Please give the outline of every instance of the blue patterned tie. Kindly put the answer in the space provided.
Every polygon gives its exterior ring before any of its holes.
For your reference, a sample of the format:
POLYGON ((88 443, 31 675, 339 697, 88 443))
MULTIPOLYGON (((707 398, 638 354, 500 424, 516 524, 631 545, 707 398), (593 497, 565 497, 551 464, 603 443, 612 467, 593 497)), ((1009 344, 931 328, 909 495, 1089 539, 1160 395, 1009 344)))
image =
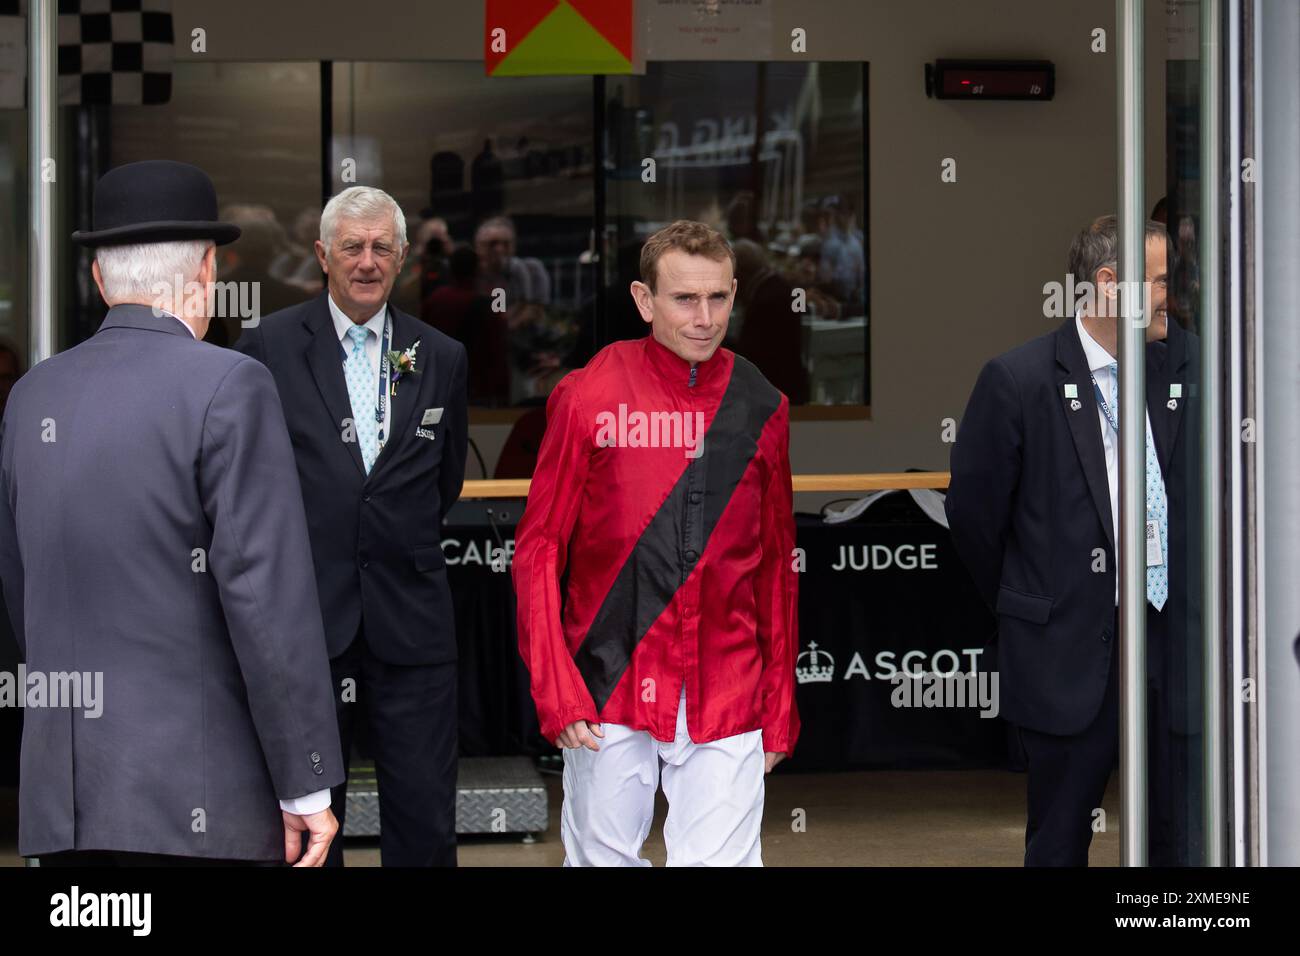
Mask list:
POLYGON ((344 369, 357 437, 366 472, 370 471, 378 455, 378 425, 375 419, 375 403, 377 395, 377 385, 374 371, 365 351, 366 340, 371 333, 367 327, 354 325, 347 330, 354 346, 344 363, 344 369))
MULTIPOLYGON (((1147 598, 1158 611, 1162 609, 1168 597, 1168 514, 1166 492, 1150 426, 1149 419, 1146 424, 1145 447, 1146 488, 1145 499, 1147 520, 1158 522, 1162 563, 1158 565, 1149 565, 1146 570, 1147 598)), ((1118 370, 1117 362, 1108 365, 1111 375, 1111 408, 1117 416, 1117 392, 1118 370)), ((1111 423, 1118 433, 1117 421, 1111 417, 1111 423)))

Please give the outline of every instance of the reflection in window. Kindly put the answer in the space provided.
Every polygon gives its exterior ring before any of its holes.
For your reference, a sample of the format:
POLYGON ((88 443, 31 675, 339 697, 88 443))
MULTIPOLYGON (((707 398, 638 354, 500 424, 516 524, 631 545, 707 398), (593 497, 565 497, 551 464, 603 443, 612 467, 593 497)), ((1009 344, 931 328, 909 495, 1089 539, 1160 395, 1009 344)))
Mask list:
POLYGON ((475 406, 498 407, 541 403, 564 374, 585 363, 593 352, 593 288, 589 252, 594 226, 592 79, 588 77, 489 78, 479 62, 458 63, 349 63, 334 65, 333 163, 335 192, 354 182, 378 186, 394 196, 406 215, 412 249, 393 296, 393 304, 465 343, 470 361, 469 401, 475 406), (348 160, 354 161, 355 181, 341 178, 348 160))
MULTIPOLYGON (((393 304, 465 343, 470 359, 470 404, 489 409, 541 405, 557 382, 611 340, 647 334, 628 293, 645 237, 677 217, 703 220, 725 232, 737 250, 739 287, 726 345, 751 359, 795 404, 860 405, 869 403, 865 207, 864 64, 651 63, 644 76, 490 78, 469 62, 332 63, 330 115, 321 117, 320 64, 177 62, 167 105, 86 107, 76 148, 89 183, 111 166, 151 157, 189 161, 210 172, 222 203, 222 215, 242 226, 242 239, 220 251, 220 280, 259 283, 262 316, 320 293, 324 285, 314 251, 323 194, 361 183, 389 191, 405 211, 411 248, 392 297, 393 304), (322 164, 332 171, 332 182, 321 184, 322 164), (331 136, 321 144, 322 118, 331 136)), ((104 311, 89 281, 89 256, 79 252, 78 297, 68 303, 66 345, 93 335, 104 311)), ((212 322, 210 340, 233 343, 241 329, 238 317, 212 322)), ((22 290, 18 271, 6 269, 14 295, 22 290)))
MULTIPOLYGON (((218 278, 224 282, 258 282, 258 313, 263 316, 316 295, 324 285, 313 250, 320 210, 320 71, 316 63, 212 63, 179 61, 174 64, 171 101, 164 105, 91 107, 108 111, 108 122, 98 143, 99 165, 94 178, 113 167, 134 161, 165 158, 191 163, 207 171, 215 184, 223 218, 241 226, 241 239, 218 249, 218 278)), ((68 345, 95 332, 105 309, 92 288, 68 345)), ((205 340, 222 345, 233 344, 242 328, 239 314, 214 317, 205 340)))
POLYGON ((23 372, 27 361, 29 332, 27 282, 28 272, 28 206, 27 114, 20 110, 0 110, 0 206, 6 213, 0 225, 0 414, 3 409, 12 385, 23 372))
POLYGON ((608 237, 617 259, 606 270, 608 316, 613 339, 646 334, 626 289, 637 277, 640 246, 650 234, 677 218, 699 219, 724 232, 736 248, 738 291, 726 345, 749 358, 796 404, 866 404, 869 400, 868 364, 866 238, 863 231, 865 66, 855 63, 651 63, 644 76, 608 78, 606 102, 606 172, 608 237))

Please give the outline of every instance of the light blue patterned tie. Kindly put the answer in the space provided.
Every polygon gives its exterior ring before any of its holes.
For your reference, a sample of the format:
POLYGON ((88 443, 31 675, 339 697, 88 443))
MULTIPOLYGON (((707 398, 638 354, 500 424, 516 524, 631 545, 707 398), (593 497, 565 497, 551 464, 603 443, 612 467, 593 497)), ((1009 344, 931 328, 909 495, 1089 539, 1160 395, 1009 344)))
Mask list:
MULTIPOLYGON (((1158 565, 1148 565, 1146 572, 1147 596, 1150 603, 1158 610, 1162 609, 1168 597, 1168 514, 1166 492, 1150 426, 1149 419, 1146 424, 1145 447, 1146 488, 1145 499, 1147 520, 1158 522, 1162 563, 1158 565)), ((1118 367, 1116 362, 1108 365, 1111 375, 1111 406, 1113 416, 1118 414, 1117 395, 1118 367)), ((1118 433, 1117 420, 1112 417, 1111 422, 1118 433)))
POLYGON ((377 384, 374 370, 366 355, 365 346, 370 330, 363 326, 354 325, 347 330, 354 346, 344 363, 344 369, 357 437, 366 472, 370 471, 378 455, 378 424, 375 419, 375 404, 377 396, 377 384))

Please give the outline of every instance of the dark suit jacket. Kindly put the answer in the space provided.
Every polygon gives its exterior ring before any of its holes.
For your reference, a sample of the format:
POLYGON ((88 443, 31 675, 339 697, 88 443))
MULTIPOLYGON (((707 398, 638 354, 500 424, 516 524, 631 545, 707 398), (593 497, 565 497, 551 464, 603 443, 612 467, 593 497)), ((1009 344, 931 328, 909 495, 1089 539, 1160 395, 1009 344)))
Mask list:
POLYGON ((1203 501, 1200 458, 1202 445, 1199 396, 1201 373, 1199 336, 1186 331, 1171 317, 1166 340, 1148 345, 1147 394, 1149 414, 1165 481, 1169 515, 1168 541, 1169 595, 1162 613, 1167 622, 1162 640, 1153 639, 1160 633, 1148 628, 1148 672, 1163 697, 1154 704, 1168 708, 1170 724, 1183 733, 1200 732, 1203 695, 1201 562, 1202 558, 1201 516, 1203 501), (1173 411, 1168 409, 1170 385, 1181 385, 1182 396, 1173 411))
POLYGON ((177 320, 144 306, 114 306, 93 338, 36 366, 13 387, 0 436, 0 575, 20 649, 31 672, 102 673, 102 714, 70 707, 26 709, 20 791, 20 852, 24 855, 96 849, 221 858, 283 860, 283 824, 278 802, 339 784, 345 779, 303 508, 285 424, 271 378, 261 364, 195 339, 177 320))
MULTIPOLYGON (((945 504, 953 541, 982 595, 998 617, 997 653, 1002 713, 1011 722, 1046 733, 1073 734, 1085 729, 1100 709, 1115 641, 1115 552, 1103 440, 1088 366, 1072 316, 1057 329, 988 362, 976 382, 951 453, 952 478, 945 504), (1075 385, 1079 409, 1063 394, 1066 383, 1075 385), (1104 571, 1093 570, 1104 554, 1104 571)), ((1171 320, 1171 341, 1147 346, 1148 413, 1169 496, 1170 597, 1166 610, 1187 606, 1186 526, 1189 457, 1180 445, 1191 381, 1189 336, 1171 320), (1170 382, 1183 383, 1183 397, 1168 408, 1170 382)))
POLYGON ((312 300, 271 315, 243 332, 235 348, 264 362, 276 380, 293 444, 305 505, 330 657, 343 653, 354 639, 363 620, 366 644, 382 661, 403 666, 454 661, 457 653, 452 604, 441 546, 440 523, 461 492, 467 449, 467 353, 460 343, 392 306, 393 349, 401 352, 419 340, 415 376, 407 375, 399 382, 390 413, 390 437, 367 476, 357 440, 344 441, 344 423, 353 417, 343 370, 344 354, 329 311, 326 292, 312 300), (442 409, 437 424, 421 424, 428 409, 442 409))

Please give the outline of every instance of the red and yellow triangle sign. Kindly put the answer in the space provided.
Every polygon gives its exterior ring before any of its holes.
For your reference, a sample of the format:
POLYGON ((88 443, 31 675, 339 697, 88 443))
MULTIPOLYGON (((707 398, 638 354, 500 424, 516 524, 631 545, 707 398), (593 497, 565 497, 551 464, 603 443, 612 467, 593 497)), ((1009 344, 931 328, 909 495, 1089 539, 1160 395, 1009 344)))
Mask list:
POLYGON ((487 76, 629 74, 633 72, 633 0, 486 0, 485 63, 487 76))

